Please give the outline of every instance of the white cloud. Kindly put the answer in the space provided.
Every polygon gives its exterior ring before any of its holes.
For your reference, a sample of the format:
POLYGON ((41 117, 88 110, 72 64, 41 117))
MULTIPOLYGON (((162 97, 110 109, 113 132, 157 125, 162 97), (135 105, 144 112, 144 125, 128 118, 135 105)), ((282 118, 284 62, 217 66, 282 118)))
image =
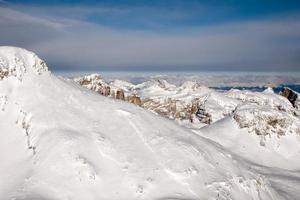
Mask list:
POLYGON ((205 69, 220 69, 225 70, 229 69, 248 70, 254 69, 274 70, 287 69, 291 70, 300 69, 299 63, 300 51, 300 22, 294 18, 272 18, 264 20, 224 24, 191 29, 174 32, 148 31, 139 31, 116 29, 87 22, 79 17, 67 18, 59 16, 26 14, 22 12, 0 7, 0 26, 5 28, 0 28, 0 43, 11 41, 13 45, 22 45, 35 51, 57 68, 64 67, 75 69, 93 69, 100 67, 119 69, 131 67, 142 69, 148 67, 158 70, 162 67, 176 69, 192 68, 205 69))

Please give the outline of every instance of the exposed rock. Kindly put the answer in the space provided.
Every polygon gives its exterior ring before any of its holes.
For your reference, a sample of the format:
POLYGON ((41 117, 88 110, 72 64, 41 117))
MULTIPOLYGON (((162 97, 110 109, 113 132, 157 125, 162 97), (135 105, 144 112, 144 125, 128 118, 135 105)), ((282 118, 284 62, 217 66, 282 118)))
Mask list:
POLYGON ((197 113, 198 105, 193 102, 191 106, 186 110, 186 116, 191 123, 192 123, 194 122, 194 118, 196 111, 197 113))
POLYGON ((6 71, 0 69, 0 80, 1 80, 8 76, 10 74, 8 73, 10 72, 6 71))
MULTIPOLYGON (((218 92, 202 86, 195 82, 187 82, 178 87, 163 80, 153 80, 137 85, 130 84, 122 81, 114 81, 110 83, 105 82, 101 77, 93 75, 85 78, 86 80, 76 81, 81 85, 97 92, 102 95, 111 97, 117 99, 124 100, 154 112, 162 116, 170 119, 174 119, 182 121, 188 121, 193 124, 200 127, 211 124, 228 116, 233 116, 241 128, 247 128, 249 132, 253 132, 261 136, 274 134, 279 135, 285 135, 291 132, 299 134, 300 130, 300 124, 299 120, 300 112, 292 106, 289 100, 294 99, 296 93, 287 88, 282 94, 282 96, 274 93, 270 88, 263 92, 255 92, 244 90, 243 91, 234 89, 226 92, 218 92)), ((297 100, 293 105, 297 108, 297 100)))
POLYGON ((142 103, 141 98, 135 95, 130 95, 132 96, 128 96, 127 101, 130 103, 132 103, 139 106, 142 106, 142 103))
POLYGON ((198 101, 193 101, 195 102, 192 102, 191 110, 191 114, 195 114, 198 110, 198 101))
POLYGON ((105 86, 104 92, 104 96, 109 96, 111 92, 110 91, 110 87, 108 85, 106 88, 105 86))
POLYGON ((75 81, 81 85, 98 93, 106 96, 110 95, 110 88, 108 84, 104 81, 100 75, 96 74, 93 74, 89 76, 86 76, 74 79, 75 81))
POLYGON ((211 114, 210 114, 206 111, 204 107, 199 107, 196 113, 197 114, 195 114, 199 121, 205 124, 211 124, 212 120, 211 118, 211 114))
POLYGON ((110 87, 108 86, 103 86, 99 88, 97 92, 102 95, 107 96, 111 95, 110 94, 110 87))
POLYGON ((282 136, 291 133, 300 134, 300 119, 288 113, 275 110, 268 106, 263 106, 252 104, 248 104, 237 108, 233 115, 233 117, 237 122, 241 128, 247 128, 249 132, 253 132, 260 136, 273 135, 282 136))
POLYGON ((139 85, 134 85, 123 81, 117 80, 108 83, 103 80, 100 75, 93 74, 95 75, 86 76, 75 80, 77 82, 81 85, 85 87, 95 91, 102 95, 112 97, 112 98, 124 100, 152 111, 160 115, 171 119, 188 120, 193 123, 199 121, 206 124, 210 124, 212 121, 212 116, 206 111, 204 112, 200 110, 198 112, 198 104, 202 101, 197 97, 202 95, 211 90, 201 86, 196 82, 187 82, 178 88, 164 80, 153 80, 143 83, 139 85), (191 97, 188 101, 184 99, 177 98, 177 97, 160 96, 158 97, 150 95, 149 98, 147 97, 148 93, 143 91, 147 91, 151 93, 151 91, 159 91, 163 93, 166 92, 171 94, 177 90, 185 96, 191 97), (138 92, 144 92, 140 95, 146 94, 142 99, 138 92), (197 95, 194 98, 193 95, 197 95))
POLYGON ((287 87, 284 87, 280 94, 285 97, 290 101, 294 108, 295 107, 297 106, 296 103, 296 102, 298 98, 298 94, 294 91, 287 87))
POLYGON ((117 90, 115 98, 117 99, 124 100, 125 100, 125 98, 124 91, 122 90, 117 90))
POLYGON ((177 102, 169 98, 167 99, 163 102, 148 98, 141 103, 143 104, 142 106, 147 109, 155 112, 162 116, 173 119, 176 118, 175 116, 182 118, 182 113, 177 113, 180 112, 177 108, 177 102))
POLYGON ((85 79, 80 79, 79 82, 79 84, 83 86, 87 85, 91 83, 91 80, 85 79))
POLYGON ((0 80, 1 80, 10 76, 16 77, 19 81, 22 81, 24 75, 29 73, 26 72, 32 72, 36 74, 40 74, 44 72, 45 72, 49 73, 48 68, 44 61, 39 58, 32 52, 25 50, 21 48, 7 47, 5 47, 6 51, 5 55, 2 55, 3 52, 0 52, 0 80))

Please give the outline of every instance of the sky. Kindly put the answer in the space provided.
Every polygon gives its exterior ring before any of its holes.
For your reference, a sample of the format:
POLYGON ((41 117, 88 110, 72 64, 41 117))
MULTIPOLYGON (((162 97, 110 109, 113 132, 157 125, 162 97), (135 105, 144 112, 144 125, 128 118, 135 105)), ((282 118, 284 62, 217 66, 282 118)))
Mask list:
POLYGON ((152 0, 65 0, 61 1, 55 0, 0 0, 0 45, 19 46, 36 52, 48 65, 53 70, 86 71, 90 70, 97 71, 105 70, 112 71, 265 71, 269 72, 280 71, 300 71, 300 0, 152 0))

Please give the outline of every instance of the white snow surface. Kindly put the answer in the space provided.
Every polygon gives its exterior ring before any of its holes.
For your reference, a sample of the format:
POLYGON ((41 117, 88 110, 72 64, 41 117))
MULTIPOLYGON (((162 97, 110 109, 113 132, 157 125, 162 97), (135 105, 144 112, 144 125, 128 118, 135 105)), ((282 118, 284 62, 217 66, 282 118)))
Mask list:
MULTIPOLYGON (((299 193, 296 189, 300 182, 299 170, 296 159, 288 168, 288 163, 284 164, 285 171, 278 168, 267 168, 252 162, 249 157, 259 155, 261 149, 249 149, 240 156, 234 150, 234 139, 240 138, 241 141, 246 143, 247 137, 257 137, 241 128, 229 117, 199 131, 192 131, 179 125, 173 121, 158 116, 146 110, 128 103, 105 97, 81 87, 71 80, 67 80, 55 76, 49 72, 44 62, 31 52, 16 47, 0 47, 0 70, 10 71, 8 76, 0 81, 0 199, 54 200, 111 199, 126 200, 141 199, 166 200, 231 199, 242 200, 292 199, 299 199, 299 193), (230 139, 235 134, 240 136, 230 139), (242 138, 242 132, 246 137, 242 138)), ((252 141, 248 147, 256 147, 252 141)), ((290 144, 297 148, 296 141, 290 144)), ((285 154, 288 148, 280 153, 285 154)), ((285 162, 290 162, 287 156, 285 162)))
MULTIPOLYGON (((194 132, 209 139, 214 141, 219 144, 233 155, 241 158, 244 162, 248 162, 251 166, 251 169, 256 171, 256 172, 264 175, 269 181, 273 188, 277 191, 286 199, 291 199, 295 200, 299 199, 300 195, 299 187, 300 181, 300 135, 294 134, 286 134, 288 135, 278 137, 273 135, 268 135, 267 137, 261 136, 258 137, 256 134, 249 134, 249 130, 246 128, 241 129, 236 121, 232 117, 227 117, 209 126, 207 126, 199 130, 194 130, 194 132)), ((262 120, 261 118, 256 120, 262 120)))

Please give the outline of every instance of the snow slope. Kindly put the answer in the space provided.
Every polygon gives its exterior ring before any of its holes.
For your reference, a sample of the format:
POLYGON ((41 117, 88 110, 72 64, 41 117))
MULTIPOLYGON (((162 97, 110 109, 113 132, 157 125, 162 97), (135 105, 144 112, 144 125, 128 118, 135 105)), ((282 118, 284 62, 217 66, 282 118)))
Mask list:
MULTIPOLYGON (((138 105, 170 119, 176 119, 179 123, 195 127, 201 127, 215 122, 233 113, 241 106, 250 105, 249 109, 254 106, 260 106, 263 110, 265 106, 268 113, 270 110, 270 115, 283 114, 288 118, 293 118, 299 122, 300 113, 291 103, 287 98, 274 93, 272 89, 270 88, 263 92, 257 92, 233 89, 226 92, 217 91, 201 85, 197 82, 188 81, 179 86, 173 85, 164 80, 152 80, 136 85, 120 80, 115 80, 111 82, 105 82, 101 76, 93 74, 94 75, 80 77, 75 79, 79 84, 87 88, 95 91, 103 95, 117 98, 116 95, 117 91, 124 93, 125 98, 121 98, 130 102, 135 102, 129 99, 135 98, 139 98, 139 102, 138 105)), ((239 114, 246 113, 242 111, 243 112, 239 114)))
POLYGON ((46 65, 34 54, 23 49, 11 47, 0 47, 0 71, 5 72, 0 84, 0 185, 0 199, 133 199, 281 199, 285 198, 270 183, 264 176, 251 169, 247 162, 229 153, 225 148, 170 121, 155 115, 139 107, 120 101, 107 98, 82 88, 70 80, 65 80, 55 76, 48 71, 46 65))
POLYGON ((273 188, 286 198, 295 200, 299 199, 300 195, 299 187, 300 181, 300 135, 290 133, 284 136, 277 137, 276 135, 268 135, 267 137, 259 136, 251 132, 246 128, 241 129, 236 121, 231 117, 227 117, 209 126, 207 126, 199 130, 195 130, 194 132, 211 140, 221 145, 235 157, 240 157, 243 161, 248 163, 252 170, 264 175, 270 182, 273 188))

